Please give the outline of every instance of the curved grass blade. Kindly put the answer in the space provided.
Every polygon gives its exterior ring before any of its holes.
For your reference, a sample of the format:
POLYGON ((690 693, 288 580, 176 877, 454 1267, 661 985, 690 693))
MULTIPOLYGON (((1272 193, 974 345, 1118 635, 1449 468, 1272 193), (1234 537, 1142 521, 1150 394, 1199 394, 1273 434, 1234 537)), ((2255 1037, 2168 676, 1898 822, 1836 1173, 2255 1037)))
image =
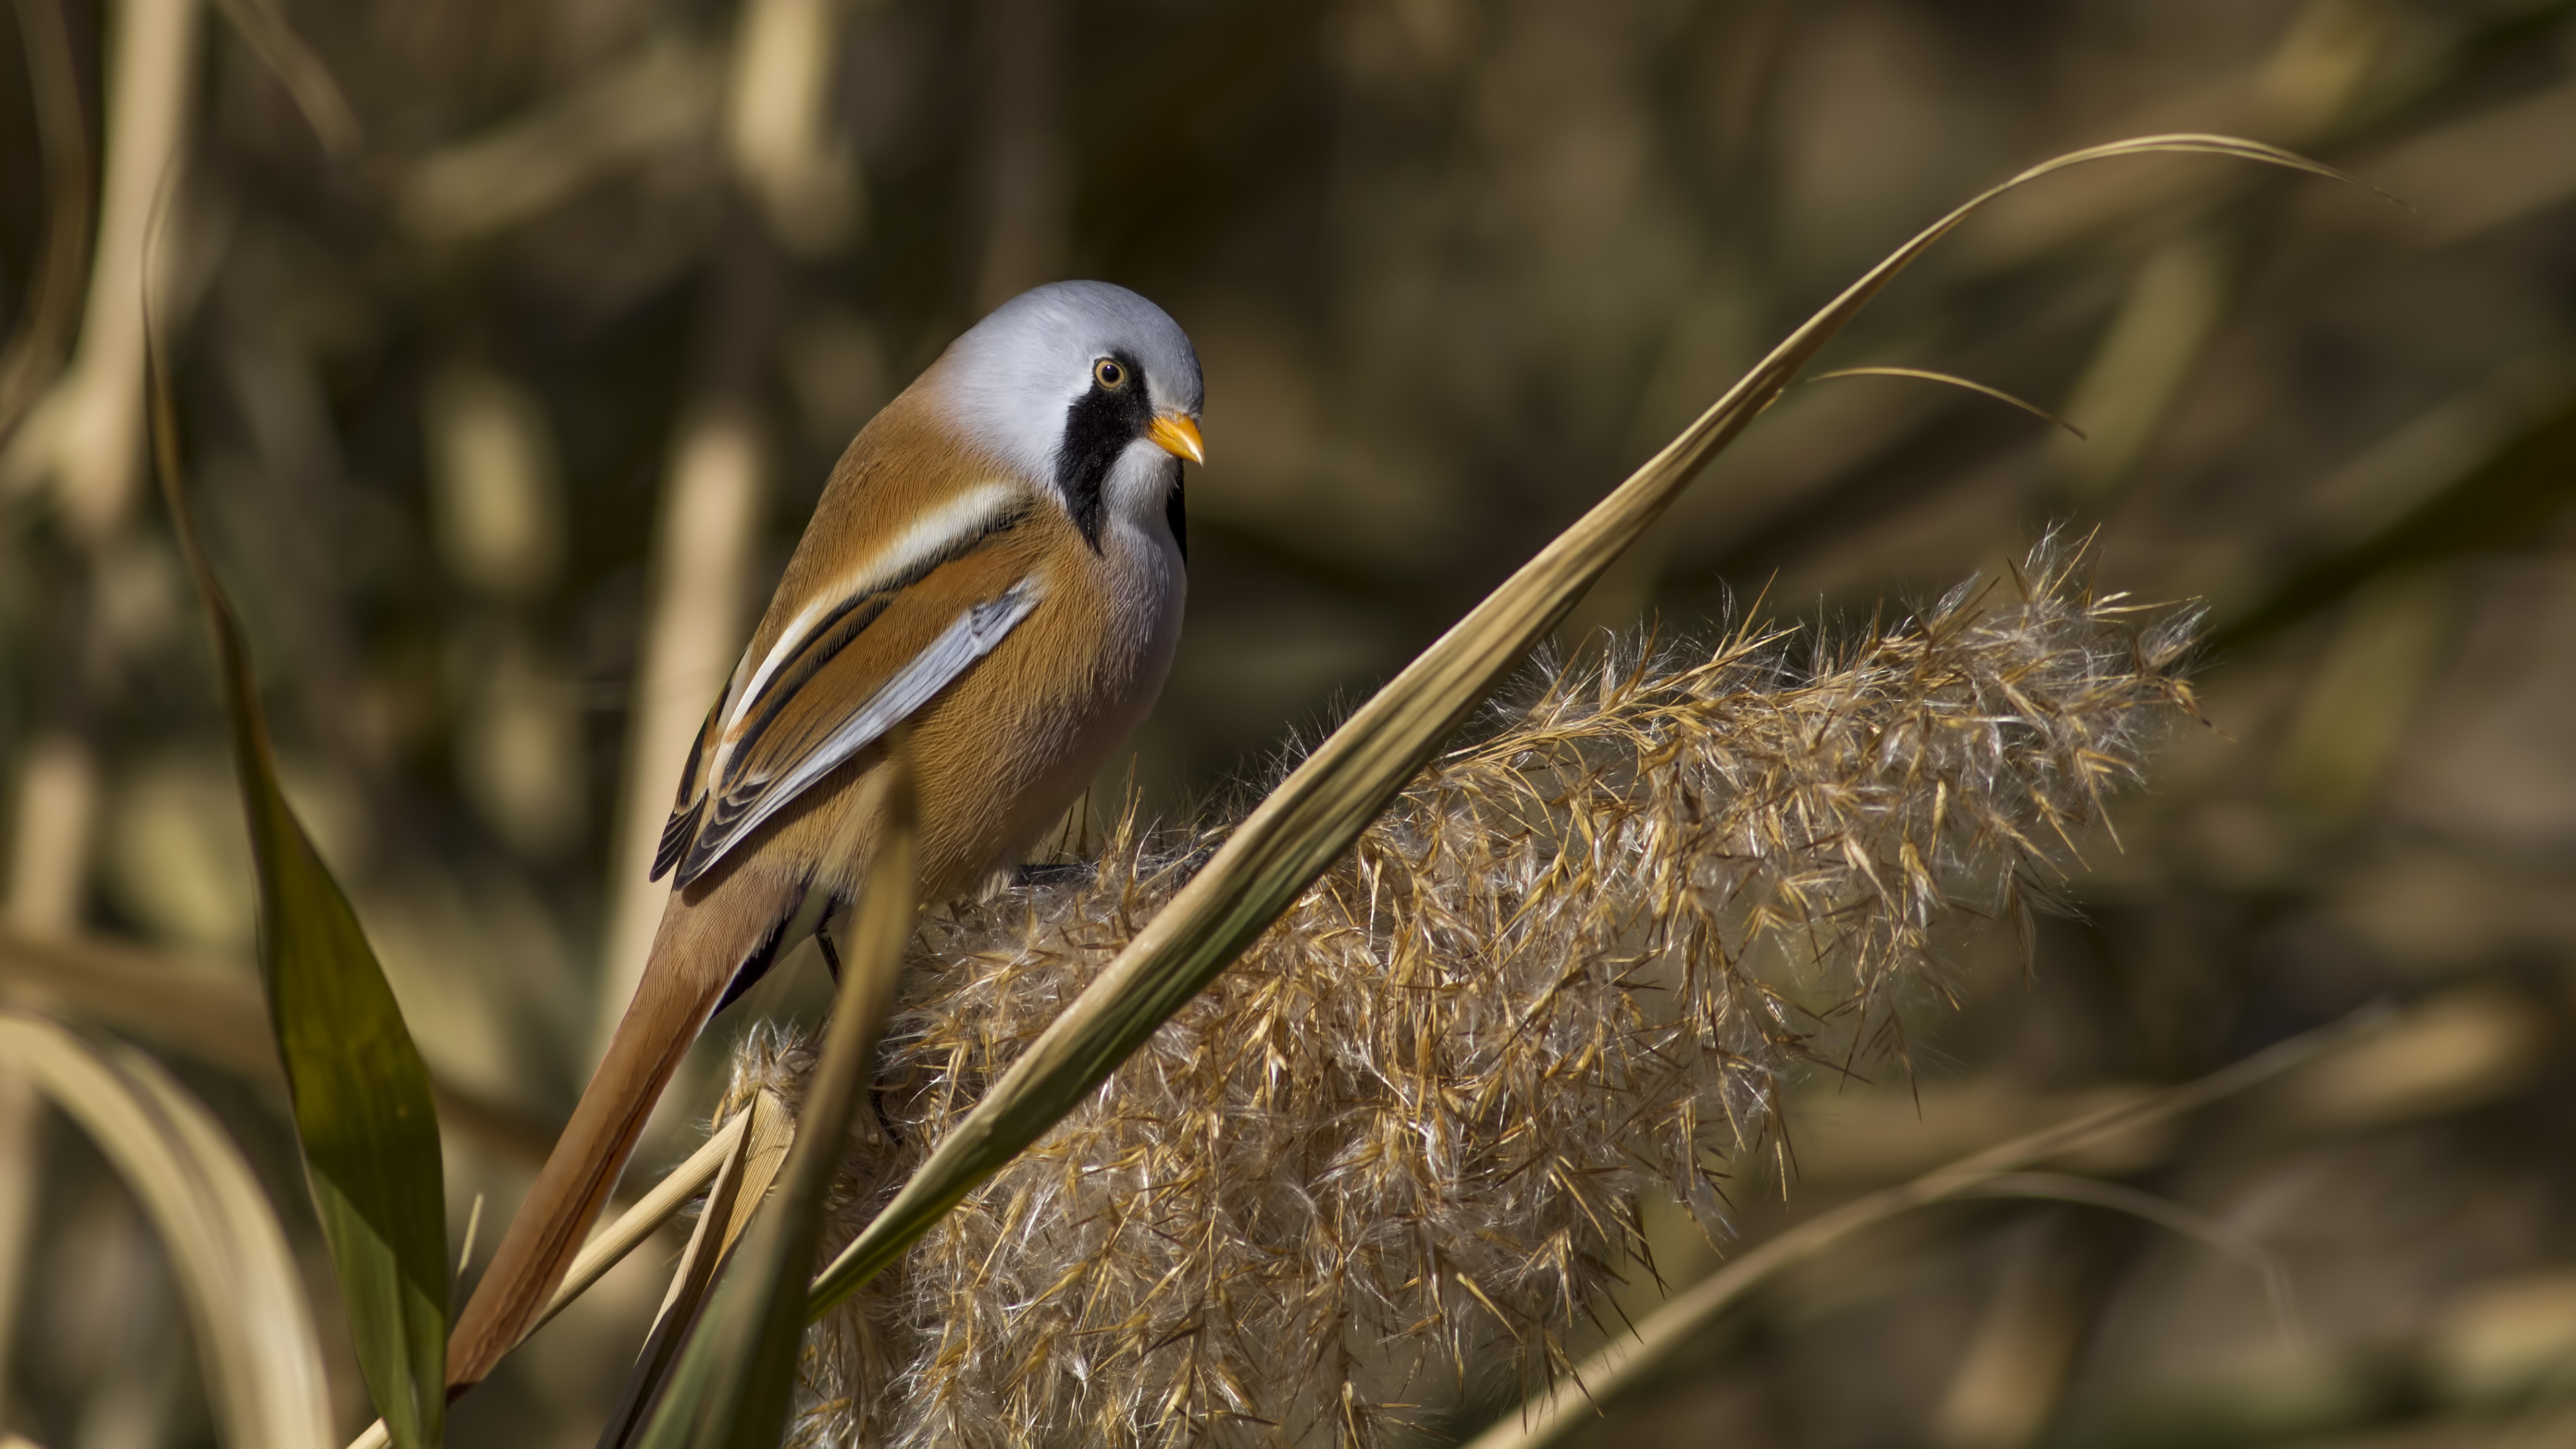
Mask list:
POLYGON ((2175 134, 2130 139, 2073 152, 2041 163, 1972 199, 1913 237, 1795 331, 1685 430, 1515 574, 1358 710, 1243 822, 1201 871, 1025 1053, 813 1286, 809 1311, 818 1317, 886 1267, 934 1222, 1064 1115, 1228 964, 1334 861, 1462 721, 1664 510, 1702 466, 1744 430, 1830 339, 1917 257, 1994 199, 2042 177, 2099 160, 2154 154, 2207 154, 2256 161, 2348 181, 2342 173, 2276 147, 2219 135, 2175 134))
POLYGON ((888 792, 887 818, 870 862, 849 938, 850 946, 820 1061, 805 1093, 779 1191, 720 1270, 722 1277, 657 1394, 636 1445, 650 1449, 777 1449, 785 1429, 805 1321, 805 1292, 823 1223, 824 1195, 847 1141, 855 1107, 871 1075, 876 1049, 915 920, 917 834, 909 740, 898 739, 888 766, 897 773, 888 792))
POLYGON ((2060 1173, 2001 1173, 1967 1196, 1992 1196, 2057 1201, 2123 1213, 2159 1227, 2234 1260, 2260 1276, 2283 1342, 2296 1349, 2304 1342, 2287 1265, 2279 1253, 2224 1222, 2193 1211, 2176 1202, 2117 1183, 2060 1173))
POLYGON ((326 66, 281 13, 277 0, 216 0, 247 46, 282 86, 305 117, 326 152, 334 161, 350 161, 362 146, 361 130, 342 92, 326 66))
POLYGON ((25 1075, 89 1136, 134 1194, 162 1240, 190 1318, 220 1440, 234 1449, 326 1449, 333 1443, 322 1353, 293 1259, 270 1202, 238 1150, 202 1105, 153 1061, 132 1049, 103 1049, 33 1011, 0 1009, 0 1060, 25 1075))
POLYGON ((398 1449, 421 1449, 441 1442, 448 1298, 442 1159, 429 1076, 353 910, 323 863, 280 789, 244 637, 191 525, 178 462, 175 418, 164 359, 151 351, 151 432, 160 485, 214 638, 220 684, 232 725, 237 771, 260 887, 260 963, 312 1197, 336 1269, 362 1374, 398 1449))
POLYGON ((1899 366, 1860 366, 1815 374, 1801 380, 1801 385, 1832 380, 1865 377, 1895 377, 1941 383, 1989 397, 2055 425, 2082 441, 2088 435, 2065 419, 2024 399, 1998 388, 1956 375, 1930 370, 1899 366))
POLYGON ((78 80, 80 72, 59 0, 20 0, 14 7, 45 182, 46 223, 29 271, 28 291, 0 356, 0 440, 5 440, 60 374, 80 312, 89 247, 92 189, 89 136, 78 80))

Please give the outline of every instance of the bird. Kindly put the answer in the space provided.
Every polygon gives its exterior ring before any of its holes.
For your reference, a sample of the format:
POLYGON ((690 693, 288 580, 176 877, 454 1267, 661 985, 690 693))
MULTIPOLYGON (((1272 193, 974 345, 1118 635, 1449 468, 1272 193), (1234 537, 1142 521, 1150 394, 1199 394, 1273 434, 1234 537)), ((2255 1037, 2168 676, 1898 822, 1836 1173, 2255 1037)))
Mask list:
POLYGON ((1183 461, 1203 465, 1201 365, 1184 330, 1143 295, 1103 281, 1061 281, 1018 295, 977 322, 858 432, 836 465, 771 602, 691 749, 651 872, 673 884, 637 990, 592 1078, 450 1335, 449 1394, 479 1382, 534 1324, 611 1193, 657 1100, 702 1028, 805 931, 856 901, 884 804, 890 732, 905 729, 917 798, 918 907, 953 899, 1009 870, 1062 814, 1157 699, 1175 653, 1187 586, 1183 461))

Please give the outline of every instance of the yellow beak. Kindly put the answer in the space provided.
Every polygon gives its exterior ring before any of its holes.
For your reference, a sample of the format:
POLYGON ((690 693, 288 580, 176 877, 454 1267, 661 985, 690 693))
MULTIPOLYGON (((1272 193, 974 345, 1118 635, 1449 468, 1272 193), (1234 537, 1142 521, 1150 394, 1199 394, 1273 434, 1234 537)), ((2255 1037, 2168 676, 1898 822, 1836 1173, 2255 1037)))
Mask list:
POLYGON ((1177 414, 1158 414, 1153 420, 1147 434, 1150 439, 1170 453, 1204 466, 1205 454, 1202 437, 1195 421, 1186 416, 1177 414))

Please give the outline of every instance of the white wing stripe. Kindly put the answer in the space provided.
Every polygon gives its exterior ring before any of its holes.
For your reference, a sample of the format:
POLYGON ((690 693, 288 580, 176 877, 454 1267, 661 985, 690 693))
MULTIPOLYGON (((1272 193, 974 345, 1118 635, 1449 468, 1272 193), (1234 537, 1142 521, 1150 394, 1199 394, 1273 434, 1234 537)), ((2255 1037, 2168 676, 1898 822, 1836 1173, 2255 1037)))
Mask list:
POLYGON ((878 739, 991 650, 1034 609, 1041 596, 1036 579, 1025 578, 995 598, 972 606, 909 662, 900 668, 862 705, 788 773, 762 789, 758 804, 712 839, 704 840, 691 853, 691 866, 700 871, 820 778, 878 739))
POLYGON ((1009 483, 994 481, 968 488, 944 504, 924 514, 864 564, 823 591, 796 616, 776 640, 728 711, 724 729, 728 733, 741 722, 742 714, 759 695, 772 673, 805 642, 808 630, 823 613, 854 597, 878 590, 929 559, 988 528, 997 516, 1022 501, 1024 491, 1009 483))

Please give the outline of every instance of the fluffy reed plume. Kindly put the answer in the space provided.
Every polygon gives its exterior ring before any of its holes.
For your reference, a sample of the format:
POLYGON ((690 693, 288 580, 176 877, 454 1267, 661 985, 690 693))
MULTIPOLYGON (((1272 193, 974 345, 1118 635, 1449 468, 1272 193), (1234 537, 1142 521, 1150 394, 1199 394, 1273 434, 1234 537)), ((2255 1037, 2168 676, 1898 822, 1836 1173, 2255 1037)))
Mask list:
MULTIPOLYGON (((1425 774, 1246 956, 1047 1137, 948 1217, 909 1258, 810 1338, 799 1443, 938 1445, 1376 1442, 1500 1364, 1531 1378, 1563 1365, 1560 1339, 1638 1241, 1636 1200, 1676 1193, 1720 1234, 1722 1170, 1771 1140, 1783 1076, 1799 1059, 1882 1043, 1900 985, 1939 979, 1928 936, 1945 910, 2018 910, 2188 693, 2173 671, 2193 628, 2080 590, 2070 554, 2044 548, 2012 580, 1964 585, 1920 616, 1794 666, 1785 633, 1739 632, 1705 660, 1636 652, 1575 672, 1553 671, 1425 774)), ((911 999, 885 1050, 880 1138, 855 1149, 839 1189, 844 1237, 1179 885, 1220 829, 1155 841, 1126 826, 1087 879, 1014 890, 925 931, 911 999)), ((737 1059, 737 1085, 792 1085, 806 1064, 793 1044, 762 1034, 737 1059)))

